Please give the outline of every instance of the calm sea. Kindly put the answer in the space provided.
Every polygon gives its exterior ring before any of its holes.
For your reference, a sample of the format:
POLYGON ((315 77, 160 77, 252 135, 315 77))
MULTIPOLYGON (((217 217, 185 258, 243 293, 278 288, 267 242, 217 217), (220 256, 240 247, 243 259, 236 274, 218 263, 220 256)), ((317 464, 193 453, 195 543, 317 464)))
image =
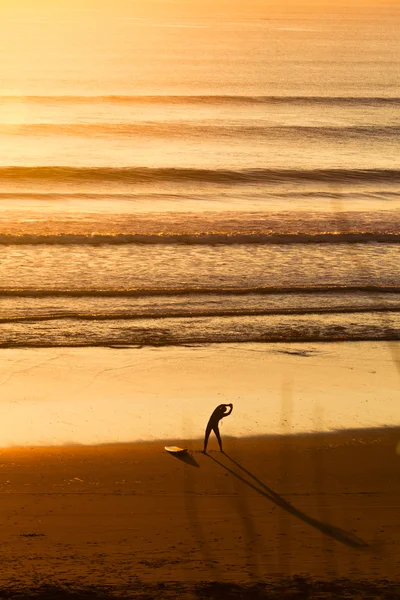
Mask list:
POLYGON ((269 12, 261 6, 252 12, 210 9, 193 14, 175 9, 172 13, 132 8, 105 4, 103 10, 0 9, 0 346, 110 346, 188 344, 217 342, 398 339, 400 320, 400 69, 399 16, 396 6, 348 12, 342 10, 269 12))

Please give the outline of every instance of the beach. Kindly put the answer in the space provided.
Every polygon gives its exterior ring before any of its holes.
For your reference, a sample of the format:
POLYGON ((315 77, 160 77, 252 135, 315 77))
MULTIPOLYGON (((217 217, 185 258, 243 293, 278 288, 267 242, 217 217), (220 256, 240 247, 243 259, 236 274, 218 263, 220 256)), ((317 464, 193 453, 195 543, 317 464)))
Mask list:
POLYGON ((213 581, 242 585, 262 581, 279 583, 282 579, 298 576, 327 581, 342 577, 354 581, 397 581, 399 569, 399 509, 398 457, 395 450, 400 434, 398 429, 361 430, 325 435, 274 438, 226 439, 226 457, 211 451, 208 457, 195 451, 191 455, 198 466, 185 463, 164 452, 161 444, 153 443, 82 447, 42 448, 3 451, 1 469, 13 491, 3 491, 1 504, 3 561, 2 582, 27 592, 37 585, 108 588, 112 591, 140 591, 142 585, 179 582, 189 589, 196 583, 213 581))
MULTIPOLYGON (((205 582, 244 586, 299 577, 325 581, 344 579, 348 582, 398 580, 400 556, 399 477, 399 418, 397 405, 398 371, 394 359, 398 344, 355 343, 309 345, 275 344, 226 347, 163 349, 163 361, 148 358, 161 350, 77 349, 59 352, 70 378, 74 361, 88 371, 103 360, 100 353, 108 353, 107 364, 124 363, 126 351, 141 358, 147 369, 130 366, 137 376, 97 372, 105 395, 115 388, 108 407, 110 425, 116 400, 129 390, 132 400, 139 389, 153 391, 152 401, 147 396, 137 417, 151 420, 155 437, 158 413, 171 413, 171 404, 164 405, 173 379, 176 392, 174 418, 180 422, 173 439, 159 432, 157 441, 140 441, 135 421, 130 420, 131 440, 94 444, 66 443, 43 446, 39 444, 3 447, 0 454, 3 583, 27 590, 39 585, 87 587, 135 593, 157 584, 180 585, 182 594, 205 582), (205 392, 210 402, 233 402, 234 410, 221 429, 226 455, 218 452, 215 437, 210 439, 208 456, 202 453, 202 429, 193 424, 206 423, 205 392), (352 422, 339 429, 333 416, 335 403, 349 406, 361 389, 364 397, 363 414, 350 414, 352 422), (252 393, 261 400, 270 421, 249 430, 252 393), (163 450, 169 442, 189 448, 188 454, 178 458, 163 450), (184 399, 189 385, 198 397, 190 417, 184 399), (248 397, 240 399, 239 383, 245 371, 250 380, 248 397), (391 408, 392 420, 385 423, 383 404, 391 408), (182 377, 171 372, 171 364, 177 365, 182 377), (374 413, 374 396, 382 408, 374 413), (298 398, 305 399, 299 411, 298 398), (369 419, 372 426, 360 428, 369 419), (237 368, 227 368, 232 360, 237 368)), ((29 370, 19 363, 22 372, 3 383, 3 414, 7 402, 19 404, 17 383, 32 391, 55 378, 59 389, 69 394, 58 364, 47 363, 44 349, 41 362, 29 370)), ((73 416, 72 402, 84 404, 90 388, 82 381, 82 390, 70 401, 69 412, 73 416)), ((9 350, 20 360, 27 350, 9 350)), ((29 415, 29 404, 36 401, 25 399, 25 413, 29 415)), ((95 435, 89 425, 85 435, 95 435)), ((138 411, 139 399, 131 401, 138 411)), ((41 414, 38 401, 34 413, 41 414)))
POLYGON ((399 508, 400 412, 398 400, 400 369, 400 99, 398 45, 399 15, 395 1, 223 0, 48 1, 0 1, 0 425, 1 597, 69 600, 123 598, 198 600, 384 598, 399 597, 399 508), (233 404, 233 412, 220 422, 224 454, 211 433, 207 455, 201 452, 209 416, 221 404, 233 404), (186 450, 177 457, 164 449, 172 444, 186 450))

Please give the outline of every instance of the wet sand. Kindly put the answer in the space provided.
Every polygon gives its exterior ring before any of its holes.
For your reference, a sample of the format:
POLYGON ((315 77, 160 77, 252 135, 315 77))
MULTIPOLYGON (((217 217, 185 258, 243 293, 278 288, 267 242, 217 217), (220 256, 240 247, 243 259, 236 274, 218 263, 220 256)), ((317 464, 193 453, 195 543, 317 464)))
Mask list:
POLYGON ((208 457, 199 452, 201 441, 191 440, 187 460, 181 460, 165 452, 161 442, 111 445, 10 449, 1 450, 0 459, 1 483, 1 513, 2 583, 25 589, 42 584, 106 587, 113 590, 132 589, 140 585, 179 583, 186 589, 200 582, 214 581, 245 585, 299 575, 326 581, 341 578, 351 581, 388 579, 394 581, 400 573, 400 456, 395 452, 400 436, 400 427, 295 436, 276 436, 240 439, 226 438, 226 456, 211 448, 208 457))
POLYGON ((239 438, 257 435, 286 434, 360 427, 400 426, 400 407, 398 399, 400 376, 400 342, 361 342, 357 343, 249 344, 188 347, 132 348, 65 348, 3 349, 0 353, 0 422, 0 447, 19 445, 59 445, 71 443, 93 444, 119 442, 152 441, 169 438, 175 443, 200 437, 212 411, 222 402, 235 404, 232 416, 223 421, 222 434, 239 438))

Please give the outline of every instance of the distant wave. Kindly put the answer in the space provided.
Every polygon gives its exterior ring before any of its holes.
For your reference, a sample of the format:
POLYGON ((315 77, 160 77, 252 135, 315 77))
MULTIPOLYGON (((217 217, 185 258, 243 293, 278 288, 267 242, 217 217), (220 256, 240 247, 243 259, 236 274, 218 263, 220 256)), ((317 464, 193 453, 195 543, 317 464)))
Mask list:
POLYGON ((114 103, 137 104, 243 104, 304 104, 349 105, 375 106, 382 105, 400 105, 400 97, 372 96, 295 96, 273 95, 269 96, 261 95, 96 95, 41 95, 19 96, 4 95, 0 97, 0 102, 60 103, 114 103))
MULTIPOLYGON (((49 201, 63 199, 96 200, 106 199, 107 200, 135 200, 144 198, 148 201, 155 199, 178 199, 182 201, 195 199, 207 201, 214 196, 200 193, 191 193, 185 190, 180 193, 176 193, 167 191, 141 191, 132 190, 127 192, 110 192, 106 191, 94 192, 79 191, 75 192, 66 191, 60 192, 0 192, 0 199, 45 200, 49 201)), ((377 188, 369 191, 362 190, 350 191, 347 189, 343 192, 331 190, 300 190, 284 192, 277 190, 267 191, 263 190, 263 197, 267 200, 270 198, 278 198, 290 200, 300 198, 320 199, 324 198, 331 199, 345 199, 354 198, 388 200, 400 198, 400 191, 395 191, 392 189, 377 188)), ((228 197, 223 199, 228 203, 232 200, 228 197)), ((218 199, 220 203, 222 199, 219 195, 218 199)), ((247 196, 243 196, 244 201, 247 196)))
POLYGON ((9 181, 20 182, 27 181, 64 182, 116 182, 132 184, 139 183, 155 183, 159 182, 184 183, 192 182, 220 184, 279 184, 287 182, 299 183, 303 182, 320 183, 367 184, 380 182, 395 183, 400 183, 400 169, 312 169, 308 170, 294 169, 264 169, 260 168, 236 170, 220 169, 181 168, 165 167, 158 168, 146 167, 83 167, 61 166, 2 166, 0 170, 0 181, 9 181))
POLYGON ((0 245, 31 245, 35 244, 52 245, 99 245, 110 244, 114 245, 129 244, 174 244, 197 245, 211 245, 218 244, 222 245, 243 244, 282 244, 341 243, 366 243, 370 242, 383 243, 400 243, 400 233, 381 233, 365 232, 343 233, 314 233, 310 234, 304 233, 267 233, 199 233, 169 233, 101 234, 19 234, 0 234, 0 245))
POLYGON ((218 318, 229 317, 270 316, 288 315, 292 316, 311 315, 321 315, 325 314, 334 315, 345 314, 400 313, 400 306, 373 306, 373 307, 313 308, 298 308, 292 309, 288 308, 276 309, 243 309, 221 310, 222 309, 188 311, 183 310, 160 312, 142 312, 138 311, 133 313, 117 312, 96 314, 92 313, 72 312, 68 312, 49 315, 32 315, 9 317, 0 317, 0 324, 13 323, 57 321, 67 320, 90 321, 109 321, 155 319, 203 318, 220 317, 218 318))
POLYGON ((323 137, 336 139, 339 137, 344 138, 377 137, 386 138, 400 135, 400 126, 395 125, 379 126, 303 126, 269 125, 261 124, 255 125, 231 123, 223 124, 207 124, 192 122, 155 122, 150 121, 131 123, 127 122, 113 123, 26 123, 0 124, 0 133, 23 136, 34 135, 54 135, 95 137, 104 136, 148 136, 168 138, 174 137, 199 136, 236 137, 278 137, 299 135, 304 138, 323 137))
POLYGON ((243 296, 255 294, 263 295, 278 294, 311 294, 321 293, 335 295, 361 293, 400 294, 400 286, 382 286, 365 284, 357 286, 321 286, 303 287, 299 286, 287 287, 265 287, 237 288, 230 287, 212 288, 147 288, 125 289, 92 289, 88 288, 76 289, 36 289, 0 288, 0 297, 24 297, 33 298, 58 297, 73 298, 88 297, 121 298, 158 297, 203 295, 224 295, 243 296))

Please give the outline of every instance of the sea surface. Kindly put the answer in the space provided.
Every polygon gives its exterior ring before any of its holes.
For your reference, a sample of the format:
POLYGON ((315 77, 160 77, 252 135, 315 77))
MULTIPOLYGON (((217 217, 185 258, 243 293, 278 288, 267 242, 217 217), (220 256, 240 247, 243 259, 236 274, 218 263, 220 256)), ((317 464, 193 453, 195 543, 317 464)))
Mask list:
POLYGON ((315 12, 301 8, 269 11, 262 2, 247 10, 217 2, 202 10, 169 10, 153 0, 144 8, 137 3, 103 4, 103 10, 54 9, 0 8, 0 347, 187 345, 221 342, 242 342, 400 339, 400 72, 399 13, 394 3, 370 5, 362 12, 337 7, 315 12))

